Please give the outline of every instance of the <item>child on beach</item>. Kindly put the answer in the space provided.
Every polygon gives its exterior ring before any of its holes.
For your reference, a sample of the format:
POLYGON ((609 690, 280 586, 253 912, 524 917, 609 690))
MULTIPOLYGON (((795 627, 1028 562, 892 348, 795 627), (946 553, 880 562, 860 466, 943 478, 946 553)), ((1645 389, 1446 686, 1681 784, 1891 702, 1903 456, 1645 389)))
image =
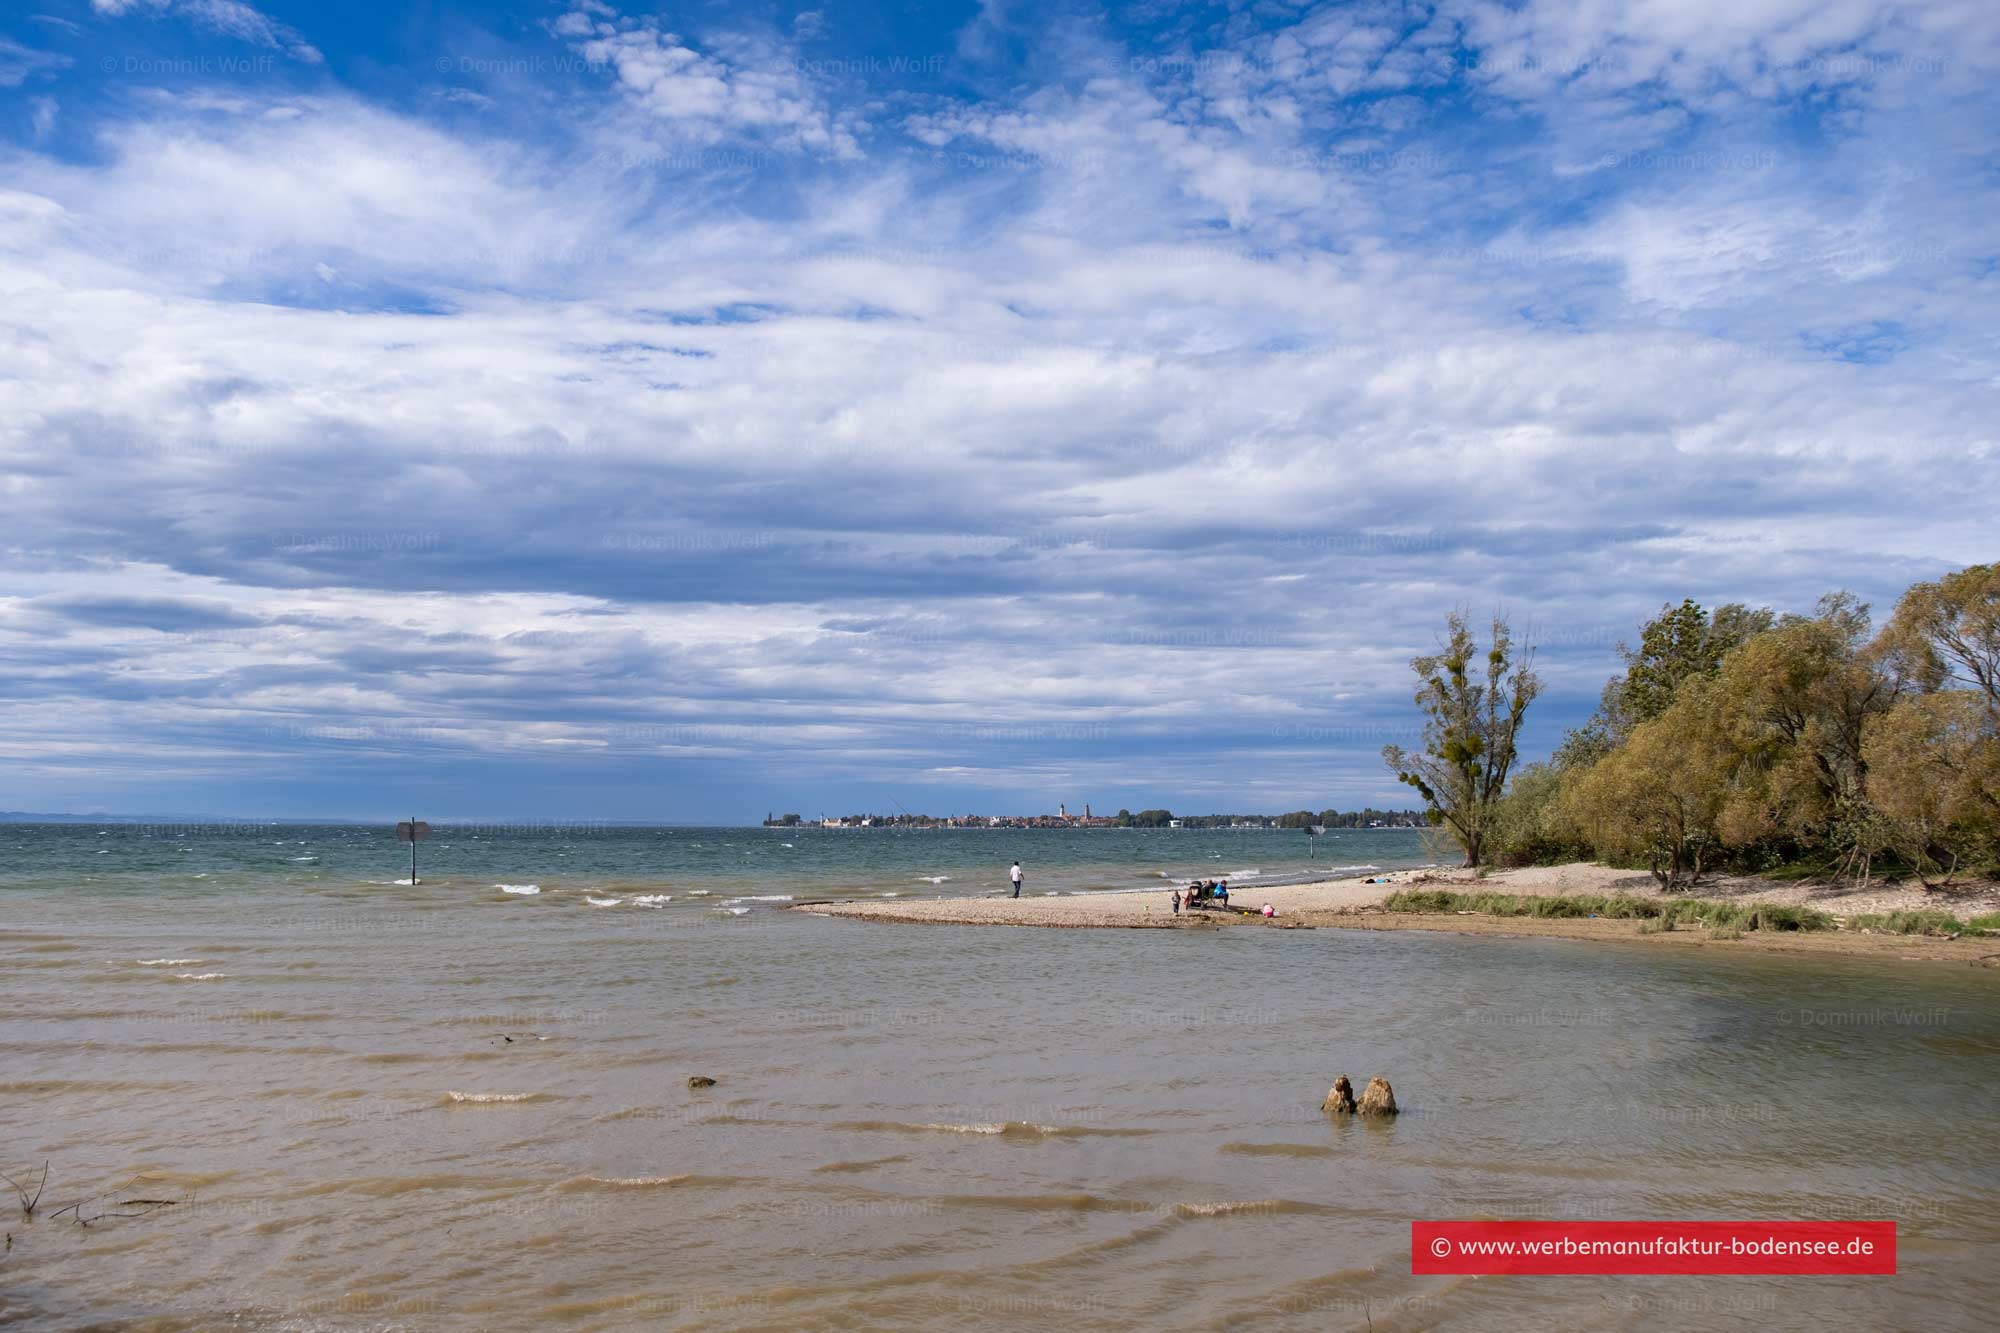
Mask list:
POLYGON ((1172 895, 1172 915, 1179 916, 1181 905, 1181 896, 1179 890, 1175 889, 1172 895))

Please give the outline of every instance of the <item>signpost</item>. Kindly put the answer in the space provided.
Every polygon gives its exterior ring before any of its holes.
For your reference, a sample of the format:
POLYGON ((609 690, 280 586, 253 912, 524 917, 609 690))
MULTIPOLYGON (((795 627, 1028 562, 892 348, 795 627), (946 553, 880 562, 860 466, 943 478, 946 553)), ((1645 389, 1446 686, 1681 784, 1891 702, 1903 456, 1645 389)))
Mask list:
POLYGON ((411 883, 414 887, 418 882, 416 843, 429 836, 430 830, 428 823, 416 820, 413 815, 411 821, 399 822, 396 827, 396 834, 399 840, 410 842, 411 851, 411 883))

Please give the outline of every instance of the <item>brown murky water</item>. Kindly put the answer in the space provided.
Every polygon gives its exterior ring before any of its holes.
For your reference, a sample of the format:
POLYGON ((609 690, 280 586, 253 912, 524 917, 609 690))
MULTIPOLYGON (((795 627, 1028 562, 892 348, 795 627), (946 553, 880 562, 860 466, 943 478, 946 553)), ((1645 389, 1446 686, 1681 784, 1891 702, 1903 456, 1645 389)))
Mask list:
POLYGON ((376 886, 332 902, 289 889, 159 899, 17 891, 0 902, 0 1167, 18 1179, 52 1163, 38 1216, 8 1220, 0 1311, 22 1325, 170 1328, 1499 1328, 1976 1327, 2000 1307, 2000 1175, 1994 1156, 2000 995, 1993 973, 1625 949, 1549 941, 1318 932, 1094 932, 875 926, 753 910, 639 914, 440 887, 376 886), (1897 1218, 1902 1274, 1854 1279, 1413 1279, 1408 1270, 1413 1217, 1611 1218, 1897 1218), (1316 1107, 1334 1074, 1391 1077, 1407 1112, 1390 1124, 1330 1121, 1316 1107))

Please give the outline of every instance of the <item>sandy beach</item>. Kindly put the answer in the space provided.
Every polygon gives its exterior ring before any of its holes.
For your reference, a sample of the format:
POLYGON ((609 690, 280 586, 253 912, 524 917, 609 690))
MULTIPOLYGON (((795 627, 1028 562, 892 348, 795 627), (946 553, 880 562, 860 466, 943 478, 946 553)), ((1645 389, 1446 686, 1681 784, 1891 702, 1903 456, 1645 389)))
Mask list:
MULTIPOLYGON (((1412 930, 1633 942, 1676 948, 1707 947, 1756 951, 1850 955, 2000 968, 2000 939, 1989 937, 1944 938, 1873 933, 1857 930, 1747 932, 1738 939, 1716 940, 1705 929, 1689 928, 1641 935, 1633 919, 1541 918, 1390 912, 1382 906, 1389 894, 1412 887, 1486 890, 1525 895, 1612 894, 1663 898, 1651 875, 1589 863, 1495 871, 1477 879, 1467 871, 1414 870, 1268 887, 1232 886, 1232 906, 1260 910, 1267 903, 1276 910, 1271 918, 1231 911, 1171 911, 1171 884, 1153 892, 1024 897, 988 896, 797 904, 792 911, 881 922, 1035 927, 1211 930, 1229 928, 1412 930)), ((1902 910, 1943 909, 1963 918, 2000 910, 2000 884, 1984 882, 1944 892, 1927 892, 1919 886, 1876 884, 1863 887, 1819 882, 1776 884, 1752 877, 1726 876, 1707 881, 1686 898, 1811 907, 1841 920, 1902 910)))

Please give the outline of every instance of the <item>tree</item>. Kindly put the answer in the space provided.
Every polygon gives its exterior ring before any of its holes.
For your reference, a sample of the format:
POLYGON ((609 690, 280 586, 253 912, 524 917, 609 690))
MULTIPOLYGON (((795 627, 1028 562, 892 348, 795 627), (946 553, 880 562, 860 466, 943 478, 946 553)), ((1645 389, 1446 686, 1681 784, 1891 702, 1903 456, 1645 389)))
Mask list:
POLYGON ((1628 740, 1581 777, 1566 803, 1573 819, 1586 831, 1601 854, 1616 859, 1644 859, 1664 890, 1675 891, 1698 883, 1705 861, 1721 843, 1720 822, 1730 794, 1735 759, 1715 718, 1718 689, 1704 679, 1682 685, 1668 710, 1635 728, 1628 740))
POLYGON ((1590 857, 1593 849, 1585 833, 1577 827, 1563 798, 1585 770, 1566 769, 1554 761, 1527 765, 1516 772, 1496 809, 1493 828, 1488 839, 1489 858, 1506 865, 1547 864, 1590 857))
POLYGON ((1132 825, 1140 827, 1166 827, 1172 820, 1171 812, 1163 809, 1142 810, 1132 817, 1132 825))
POLYGON ((1883 636, 1882 649, 1886 659, 1903 680, 1918 690, 1931 691, 1953 685, 1974 689, 1983 695, 1987 710, 2000 716, 2000 563, 1972 566, 1932 583, 1917 583, 1904 593, 1883 636))
POLYGON ((1392 744, 1381 751, 1386 764, 1424 797, 1430 822, 1446 827, 1465 854, 1465 866, 1477 868, 1485 865, 1486 845, 1495 810, 1518 752, 1517 738, 1524 713, 1541 689, 1540 679, 1531 669, 1533 649, 1526 649, 1516 658, 1508 622, 1496 612, 1491 623, 1491 645, 1484 657, 1484 681, 1473 675, 1478 646, 1470 629, 1468 612, 1462 607, 1449 615, 1446 637, 1438 653, 1415 657, 1410 665, 1421 681, 1414 700, 1426 716, 1423 751, 1411 754, 1392 744))
POLYGON ((1881 813, 1886 841, 1928 888, 1936 875, 1947 884, 1961 863, 2000 849, 2000 727, 1976 691, 1946 690, 1901 698, 1890 710, 1868 720, 1864 738, 1864 752, 1872 779, 1872 805, 1881 813))
POLYGON ((1890 707, 1896 693, 1895 683, 1878 670, 1868 650, 1869 608, 1844 592, 1822 597, 1812 617, 1789 616, 1729 654, 1718 677, 1718 724, 1736 755, 1735 794, 1723 825, 1729 840, 1740 845, 1775 835, 1805 846, 1821 845, 1841 856, 1844 870, 1865 878, 1880 828, 1868 801, 1867 762, 1862 743, 1866 720, 1890 707))

